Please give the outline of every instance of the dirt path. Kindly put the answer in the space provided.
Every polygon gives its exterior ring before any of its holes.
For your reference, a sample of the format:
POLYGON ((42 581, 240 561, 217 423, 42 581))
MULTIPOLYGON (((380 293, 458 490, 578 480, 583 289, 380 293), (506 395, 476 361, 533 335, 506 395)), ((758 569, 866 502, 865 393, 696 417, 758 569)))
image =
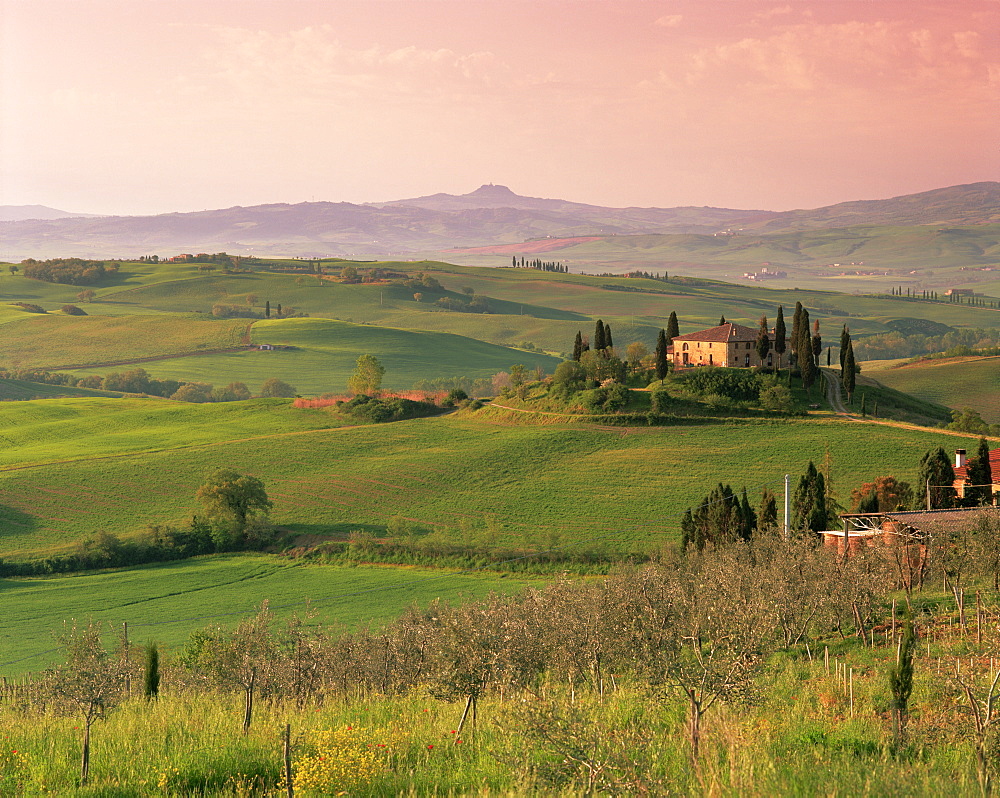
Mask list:
POLYGON ((996 437, 939 428, 927 427, 898 421, 868 418, 860 418, 851 414, 844 404, 841 395, 841 386, 839 377, 834 369, 822 369, 827 386, 827 397, 835 412, 845 420, 857 423, 882 425, 903 429, 927 432, 932 431, 936 433, 958 437, 977 439, 985 436, 989 440, 1000 441, 1000 438, 996 437))

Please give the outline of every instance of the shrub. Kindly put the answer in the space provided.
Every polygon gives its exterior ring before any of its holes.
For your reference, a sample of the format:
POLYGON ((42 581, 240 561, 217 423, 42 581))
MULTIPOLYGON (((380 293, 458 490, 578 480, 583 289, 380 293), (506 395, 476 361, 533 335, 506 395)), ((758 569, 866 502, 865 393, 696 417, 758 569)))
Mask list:
POLYGON ((666 413, 671 401, 671 397, 666 389, 658 387, 650 391, 651 401, 651 412, 654 414, 662 414, 666 413))
POLYGON ((36 313, 46 313, 45 309, 35 304, 22 302, 14 302, 13 305, 27 312, 36 313))
POLYGON ((705 397, 715 395, 738 401, 754 401, 758 399, 762 384, 760 376, 746 370, 720 367, 708 367, 692 370, 683 376, 684 385, 695 394, 705 397))
POLYGON ((582 404, 587 411, 592 413, 605 412, 614 412, 622 410, 627 406, 630 396, 630 390, 623 385, 614 382, 613 384, 583 392, 581 396, 582 404))
POLYGON ((792 394, 789 388, 782 384, 776 384, 763 389, 760 393, 760 403, 762 408, 773 411, 789 412, 794 408, 792 394))
POLYGON ((79 316, 87 316, 88 314, 80 308, 72 304, 62 305, 61 310, 62 312, 68 315, 79 316))

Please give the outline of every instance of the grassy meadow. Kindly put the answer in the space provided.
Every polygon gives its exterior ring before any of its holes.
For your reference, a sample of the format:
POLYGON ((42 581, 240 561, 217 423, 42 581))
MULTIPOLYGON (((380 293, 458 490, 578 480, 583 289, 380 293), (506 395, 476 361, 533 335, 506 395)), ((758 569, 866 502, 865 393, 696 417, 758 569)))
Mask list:
POLYGON ((309 564, 261 554, 198 556, 190 560, 60 576, 0 580, 0 592, 6 608, 0 621, 0 676, 40 670, 55 661, 54 637, 67 621, 106 623, 119 628, 126 621, 136 641, 154 639, 169 649, 180 649, 193 631, 212 623, 230 625, 257 612, 266 600, 278 619, 315 612, 314 623, 351 628, 388 622, 413 603, 424 605, 436 597, 456 602, 484 596, 489 591, 512 592, 539 580, 487 572, 462 574, 446 570, 392 567, 343 567, 309 564))
POLYGON ((731 420, 670 427, 606 428, 560 423, 525 424, 525 415, 497 409, 372 426, 346 427, 326 410, 298 410, 280 399, 201 406, 154 400, 65 400, 0 404, 0 419, 8 441, 0 468, 0 558, 32 559, 71 551, 82 538, 102 530, 127 538, 146 525, 182 519, 199 508, 193 496, 207 472, 224 466, 262 478, 274 503, 273 521, 295 533, 343 536, 358 528, 381 532, 391 517, 401 515, 423 525, 450 530, 459 540, 473 533, 504 537, 533 546, 593 543, 628 551, 676 541, 680 515, 720 481, 747 488, 755 502, 764 485, 777 491, 785 473, 800 475, 810 459, 819 464, 827 457, 835 491, 845 501, 852 488, 885 472, 914 481, 920 456, 931 446, 955 447, 963 439, 941 433, 877 425, 865 426, 865 446, 858 446, 858 425, 835 417, 731 420))
POLYGON ((961 357, 923 360, 912 363, 898 363, 883 368, 865 369, 864 374, 886 385, 914 396, 945 405, 957 409, 968 407, 978 411, 983 419, 989 423, 1000 423, 1000 357, 961 357))

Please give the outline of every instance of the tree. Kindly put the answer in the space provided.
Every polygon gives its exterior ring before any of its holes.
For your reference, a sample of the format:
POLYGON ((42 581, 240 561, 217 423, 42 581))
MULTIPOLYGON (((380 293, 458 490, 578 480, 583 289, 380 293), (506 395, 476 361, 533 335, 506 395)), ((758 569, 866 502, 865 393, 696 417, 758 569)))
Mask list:
POLYGON ((851 496, 852 506, 856 508, 856 512, 889 512, 909 508, 913 502, 913 490, 909 483, 904 481, 899 481, 891 475, 877 477, 872 483, 865 483, 859 488, 852 491, 851 496), (861 509, 863 505, 871 509, 861 509))
POLYGON ((724 315, 723 314, 720 318, 718 327, 719 326, 725 325, 727 323, 726 319, 724 315))
POLYGON ((144 671, 144 686, 143 690, 144 694, 147 699, 154 699, 158 697, 160 684, 159 655, 157 644, 150 642, 146 649, 146 659, 144 671))
POLYGON ((262 481, 254 477, 240 474, 230 469, 219 469, 208 476, 196 493, 196 498, 201 502, 208 517, 231 526, 234 535, 237 539, 245 534, 251 521, 266 515, 273 505, 269 499, 262 481))
POLYGON ((778 515, 776 498, 773 492, 769 489, 765 488, 762 493, 760 506, 760 510, 758 516, 758 528, 765 530, 769 528, 777 528, 777 519, 778 515))
POLYGON ((953 486, 955 478, 954 471, 949 458, 942 447, 938 447, 925 453, 920 460, 919 473, 919 488, 923 493, 929 492, 929 509, 952 508, 955 504, 955 492, 953 486))
POLYGON ((783 316, 783 307, 779 305, 774 330, 774 350, 778 357, 777 367, 779 371, 781 367, 781 359, 787 347, 786 336, 786 328, 783 316))
POLYGON ((815 362, 818 366, 820 356, 822 352, 822 340, 820 334, 819 320, 817 319, 814 323, 813 327, 812 344, 812 350, 815 362))
POLYGON ((771 349, 771 342, 768 333, 767 319, 765 314, 760 317, 760 324, 755 349, 760 365, 763 366, 768 355, 771 349))
MULTIPOLYGON (((655 368, 657 378, 662 382, 668 371, 667 349, 668 345, 667 341, 668 337, 665 331, 661 329, 658 335, 655 351, 655 368)), ((676 316, 672 312, 671 316, 676 323, 676 316)))
POLYGON ((101 627, 90 624, 86 629, 78 629, 75 625, 63 633, 58 640, 66 659, 65 664, 47 672, 47 687, 58 703, 81 716, 83 724, 83 736, 81 756, 81 785, 86 785, 89 775, 91 726, 122 700, 122 683, 118 663, 105 648, 101 638, 101 627))
POLYGON ((353 280, 357 279, 358 275, 357 269, 353 266, 344 266, 340 271, 340 275, 342 279, 349 280, 353 280))
POLYGON ((626 359, 630 366, 634 372, 638 371, 643 361, 648 355, 648 349, 644 343, 637 341, 632 341, 626 348, 626 359))
POLYGON ((665 335, 668 342, 674 338, 679 336, 679 324, 677 315, 675 311, 671 311, 666 329, 665 335))
POLYGON ((796 351, 803 384, 808 392, 819 374, 816 362, 809 327, 809 318, 808 311, 803 308, 800 319, 800 340, 796 351))
POLYGON ((839 358, 841 368, 843 371, 848 348, 851 340, 849 329, 845 323, 842 328, 840 337, 839 358))
POLYGON ((248 734, 251 725, 255 699, 257 695, 273 687, 277 677, 278 647, 271 632, 273 617, 265 601, 260 611, 254 618, 244 620, 230 633, 218 628, 194 632, 182 658, 187 668, 206 676, 222 688, 237 688, 244 693, 243 734, 248 734))
POLYGON ((604 324, 602 320, 598 319, 595 326, 594 344, 593 349, 598 352, 604 351, 607 347, 604 324))
POLYGON ((985 438, 981 438, 978 445, 977 454, 969 459, 967 466, 967 480, 970 486, 965 488, 964 494, 966 498, 982 505, 992 503, 992 494, 993 476, 990 461, 990 452, 988 444, 985 438))
POLYGON ((91 302, 95 296, 95 292, 91 289, 85 289, 77 294, 76 297, 79 301, 84 302, 91 302))
POLYGON ((905 738, 905 729, 907 717, 908 703, 913 688, 913 658, 916 640, 912 619, 908 616, 904 622, 902 637, 897 647, 896 663, 890 669, 888 678, 892 699, 890 705, 892 716, 894 747, 898 751, 901 747, 905 738))
POLYGON ((271 313, 270 306, 270 302, 268 299, 265 303, 265 318, 270 318, 271 313))
POLYGON ((257 295, 250 293, 252 294, 247 294, 246 298, 246 302, 248 306, 252 307, 256 305, 259 299, 257 295))
POLYGON ((578 330, 574 342, 572 360, 579 361, 583 350, 583 342, 582 331, 578 330))
POLYGON ((790 347, 793 353, 798 356, 798 346, 801 338, 802 328, 802 319, 803 307, 801 303, 797 301, 793 317, 792 330, 790 340, 790 347))
POLYGON ((614 345, 611 330, 610 325, 604 324, 605 344, 605 349, 612 349, 614 345))
POLYGON ((9 267, 9 271, 12 276, 16 275, 20 270, 18 266, 14 265, 10 265, 9 267))
POLYGON ((852 402, 853 398, 853 394, 856 386, 856 367, 852 341, 848 340, 846 354, 843 361, 842 372, 841 378, 843 387, 848 397, 848 402, 852 402))
POLYGON ((828 518, 827 514, 825 482, 823 475, 816 468, 814 463, 810 460, 805 474, 801 477, 793 495, 792 508, 792 527, 797 530, 818 532, 826 528, 828 518))
POLYGON ((358 356, 355 372, 349 380, 349 388, 355 394, 377 395, 380 389, 385 370, 377 358, 369 354, 358 356))
POLYGON ((272 377, 265 380, 261 387, 260 396, 266 398, 294 398, 297 394, 296 389, 291 385, 277 378, 272 377))

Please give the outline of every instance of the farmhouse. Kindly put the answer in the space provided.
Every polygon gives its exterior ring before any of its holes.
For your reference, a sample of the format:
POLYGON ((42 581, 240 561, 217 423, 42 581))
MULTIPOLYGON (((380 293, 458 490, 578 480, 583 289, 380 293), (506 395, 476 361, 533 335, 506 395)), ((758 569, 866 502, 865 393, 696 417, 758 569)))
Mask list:
POLYGON ((738 324, 727 323, 707 329, 672 338, 672 361, 675 369, 703 366, 746 367, 753 365, 772 365, 772 355, 769 353, 766 363, 762 364, 758 360, 755 349, 758 331, 738 324))
POLYGON ((850 513, 840 515, 844 525, 842 531, 825 531, 821 533, 824 546, 836 550, 842 557, 846 550, 848 557, 864 548, 879 546, 896 565, 901 586, 921 583, 927 567, 929 544, 936 535, 953 536, 972 533, 985 524, 1000 525, 1000 508, 988 507, 976 507, 919 511, 896 511, 872 513, 850 513))
MULTIPOLYGON (((966 449, 956 449, 954 466, 955 480, 953 485, 958 496, 964 499, 966 488, 970 486, 966 449)), ((992 478, 992 494, 1000 493, 1000 447, 989 451, 989 459, 992 478)))

